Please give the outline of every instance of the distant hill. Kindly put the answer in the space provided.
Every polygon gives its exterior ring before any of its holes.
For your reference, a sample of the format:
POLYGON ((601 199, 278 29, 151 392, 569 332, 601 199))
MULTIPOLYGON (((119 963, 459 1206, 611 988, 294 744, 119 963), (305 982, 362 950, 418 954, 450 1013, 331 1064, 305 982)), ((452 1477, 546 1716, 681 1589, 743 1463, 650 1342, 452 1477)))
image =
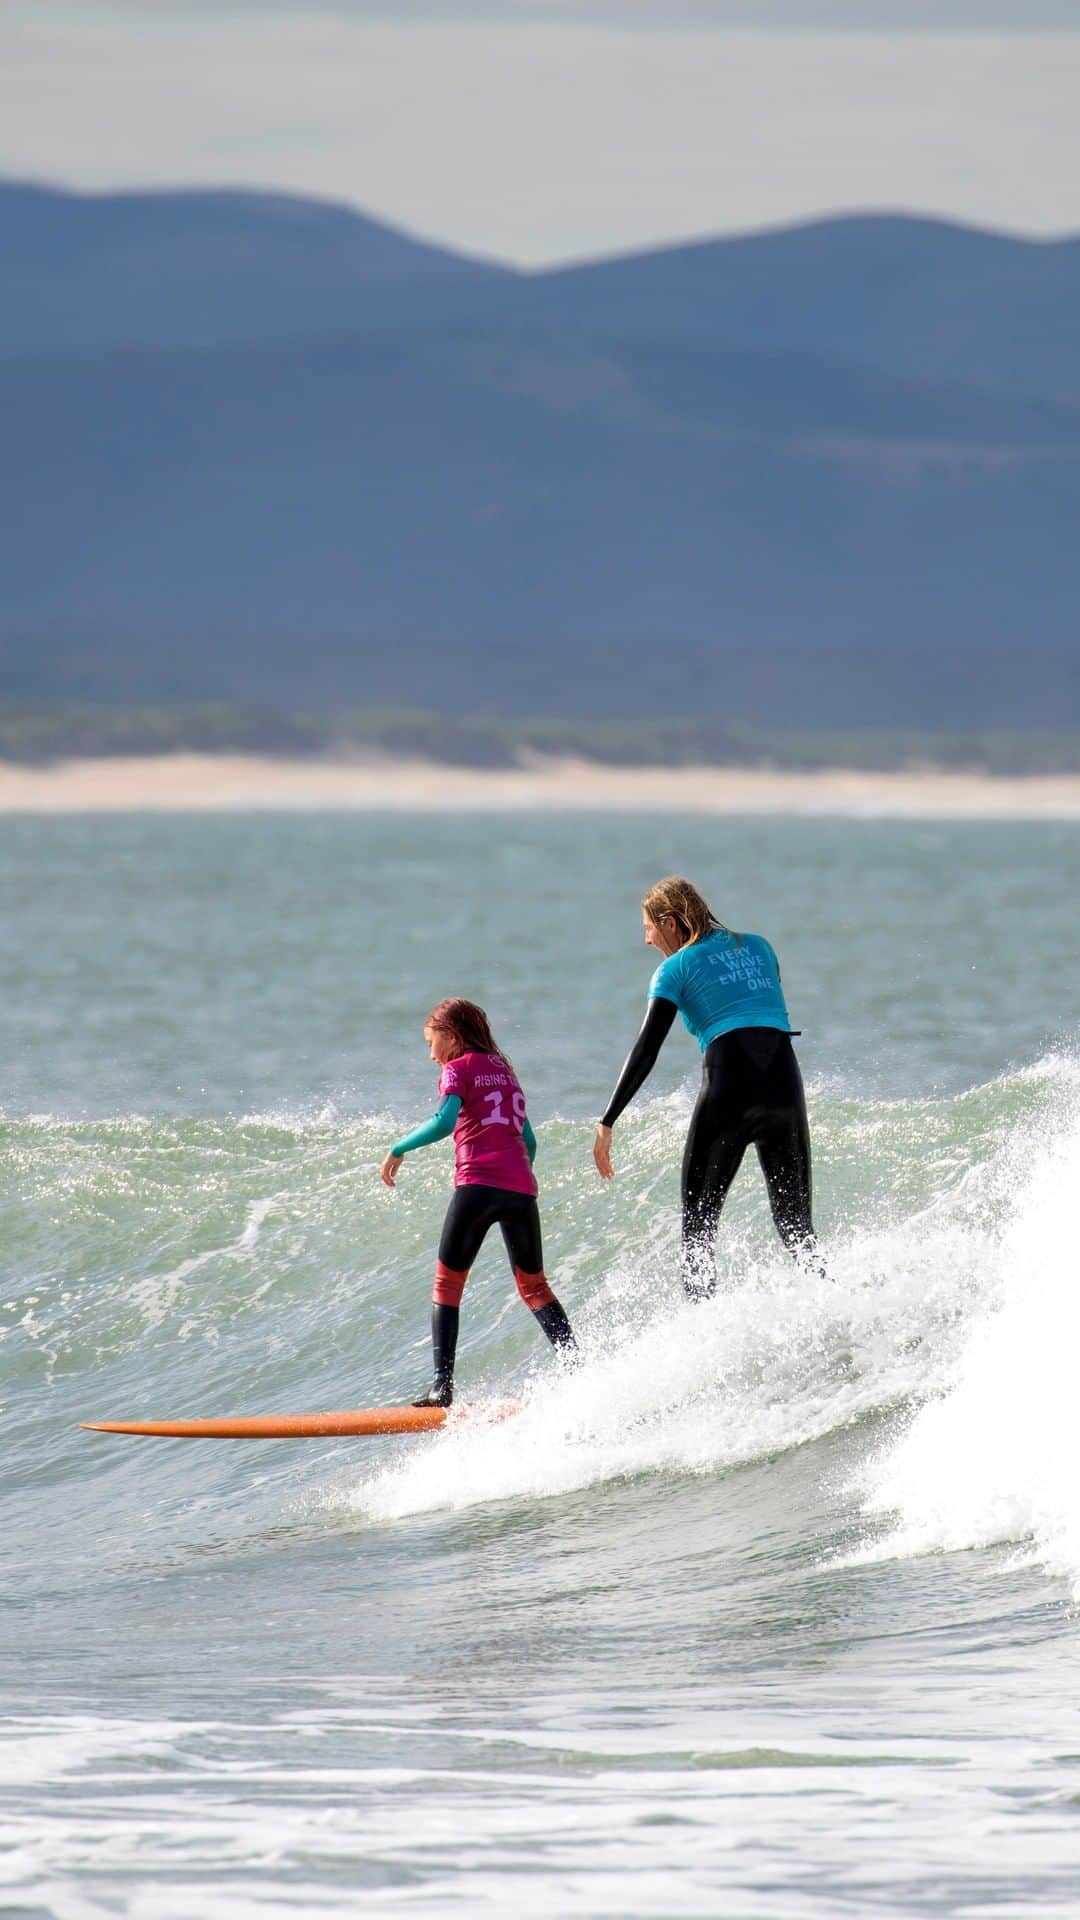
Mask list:
POLYGON ((0 309, 0 354, 79 352, 117 346, 202 346, 249 340, 314 338, 410 323, 433 291, 448 302, 516 278, 509 269, 467 259, 417 240, 347 208, 290 196, 231 191, 151 192, 77 196, 35 186, 0 182, 0 257, 4 289, 0 309))
POLYGON ((1080 237, 1056 241, 1020 239, 940 221, 892 215, 853 215, 659 249, 554 271, 522 273, 418 241, 352 209, 293 196, 222 190, 81 195, 0 180, 0 259, 3 263, 0 354, 122 346, 203 346, 247 340, 302 340, 403 328, 434 332, 453 318, 496 326, 504 336, 550 330, 643 346, 774 352, 853 362, 915 378, 1010 386, 1029 392, 1080 395, 1080 237))
POLYGON ((1080 726, 1080 552, 1080 245, 1020 242, 927 221, 853 218, 528 277, 457 258, 339 209, 260 195, 127 195, 94 200, 11 187, 0 191, 0 518, 6 550, 0 587, 0 695, 135 701, 236 699, 304 709, 341 701, 591 718, 697 713, 771 726, 1080 726))
MULTIPOLYGON (((943 380, 1080 396, 1080 237, 1056 241, 1019 239, 939 221, 898 216, 853 215, 759 233, 666 248, 544 275, 530 300, 578 329, 595 329, 622 339, 813 354, 873 366, 918 379, 943 380)), ((524 293, 511 283, 506 297, 524 300, 524 293)))

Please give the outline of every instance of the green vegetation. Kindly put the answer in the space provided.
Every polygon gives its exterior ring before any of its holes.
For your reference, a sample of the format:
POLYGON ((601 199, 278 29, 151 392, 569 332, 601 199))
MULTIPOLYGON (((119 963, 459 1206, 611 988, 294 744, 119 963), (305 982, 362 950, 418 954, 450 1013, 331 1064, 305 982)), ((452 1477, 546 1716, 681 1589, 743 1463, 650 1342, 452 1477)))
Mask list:
POLYGON ((297 713, 223 704, 131 709, 37 702, 0 704, 0 761, 43 766, 62 759, 200 752, 345 759, 377 753, 479 768, 510 767, 535 754, 574 757, 617 767, 703 765, 808 770, 834 768, 869 770, 924 768, 973 769, 1000 774, 1080 772, 1080 733, 1029 730, 959 733, 870 730, 832 733, 763 728, 719 721, 667 719, 648 723, 596 723, 537 719, 519 721, 489 716, 458 718, 414 709, 297 713))

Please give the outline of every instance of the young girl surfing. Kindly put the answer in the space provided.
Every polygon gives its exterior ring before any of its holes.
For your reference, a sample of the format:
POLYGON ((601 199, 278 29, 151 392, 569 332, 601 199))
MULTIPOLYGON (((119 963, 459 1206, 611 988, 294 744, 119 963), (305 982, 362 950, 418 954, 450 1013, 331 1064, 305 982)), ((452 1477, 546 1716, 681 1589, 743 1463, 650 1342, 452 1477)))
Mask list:
POLYGON ((468 1273, 491 1226, 500 1226, 519 1293, 554 1346, 566 1350, 576 1346, 567 1317, 544 1276, 536 1181, 532 1169, 537 1143, 527 1116, 525 1098, 510 1062, 496 1045, 484 1010, 464 998, 448 998, 429 1013, 423 1031, 432 1061, 441 1068, 438 1084, 442 1104, 431 1120, 396 1143, 385 1157, 379 1172, 384 1183, 393 1188, 404 1155, 453 1133, 455 1145, 455 1189, 440 1237, 433 1293, 432 1328, 434 1375, 431 1390, 414 1405, 448 1407, 452 1402, 461 1300, 468 1273))

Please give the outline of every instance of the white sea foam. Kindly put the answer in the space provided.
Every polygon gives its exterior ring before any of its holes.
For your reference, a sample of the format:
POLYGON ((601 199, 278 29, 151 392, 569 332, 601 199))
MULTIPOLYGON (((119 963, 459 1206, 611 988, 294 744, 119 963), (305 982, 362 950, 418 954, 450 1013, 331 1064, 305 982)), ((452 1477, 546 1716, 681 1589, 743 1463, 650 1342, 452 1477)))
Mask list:
POLYGON ((908 1433, 873 1470, 869 1511, 899 1511, 902 1523, 887 1546, 877 1539, 866 1555, 1034 1538, 1044 1561, 1080 1580, 1080 1502, 1072 1483, 1077 1423, 1072 1377, 1080 1313, 1070 1272, 1072 1194, 1080 1171, 1080 1123, 1061 1115, 1077 1099, 1077 1068, 1051 1065, 1042 1077, 1046 1102, 1002 1134, 985 1159, 955 1165, 932 1202, 873 1229, 857 1228, 830 1250, 830 1281, 794 1268, 780 1251, 754 1261, 745 1241, 726 1264, 744 1274, 742 1284, 699 1307, 676 1304, 631 1260, 615 1265, 583 1321, 584 1365, 568 1377, 539 1371, 519 1417, 496 1425, 464 1421, 381 1470, 326 1495, 329 1505, 378 1520, 487 1501, 551 1496, 633 1474, 713 1471, 795 1447, 889 1406, 921 1405, 908 1433))
POLYGON ((794 1447, 916 1391, 929 1362, 940 1365, 939 1344, 952 1338, 951 1320, 935 1290, 936 1275, 955 1258, 954 1236, 945 1228, 899 1271, 895 1235, 862 1240, 836 1255, 833 1281, 793 1269, 780 1254, 751 1274, 742 1286, 700 1307, 654 1300, 643 1313, 639 1279, 616 1270, 583 1324, 584 1363, 576 1373, 540 1376, 518 1417, 497 1424, 463 1421, 385 1470, 330 1496, 368 1517, 383 1520, 437 1508, 460 1509, 482 1501, 553 1496, 612 1479, 643 1474, 709 1472, 794 1447))
POLYGON ((1080 1123, 1074 1072, 1056 1075, 1058 1091, 1072 1094, 1055 1132, 1037 1144, 1029 1138, 1012 1143, 1015 1205, 992 1251, 993 1265, 980 1309, 941 1394, 918 1412, 904 1436, 871 1470, 868 1511, 897 1517, 895 1528, 865 1557, 972 1548, 994 1543, 1026 1542, 1041 1563, 1069 1581, 1074 1597, 1080 1600, 1080 1408, 1076 1380, 1080 1335, 1080 1298, 1076 1269, 1076 1196, 1080 1183, 1080 1123))

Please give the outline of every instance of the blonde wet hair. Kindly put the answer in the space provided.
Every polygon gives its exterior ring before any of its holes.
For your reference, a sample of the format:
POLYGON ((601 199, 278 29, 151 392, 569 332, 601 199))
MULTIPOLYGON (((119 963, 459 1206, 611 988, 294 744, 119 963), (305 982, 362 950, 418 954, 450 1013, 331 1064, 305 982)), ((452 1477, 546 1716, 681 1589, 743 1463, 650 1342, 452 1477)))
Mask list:
POLYGON ((683 937, 682 944, 689 944, 719 930, 730 931, 712 912, 699 890, 686 877, 676 875, 659 880, 647 892, 641 902, 642 909, 655 926, 668 915, 674 919, 683 937))

